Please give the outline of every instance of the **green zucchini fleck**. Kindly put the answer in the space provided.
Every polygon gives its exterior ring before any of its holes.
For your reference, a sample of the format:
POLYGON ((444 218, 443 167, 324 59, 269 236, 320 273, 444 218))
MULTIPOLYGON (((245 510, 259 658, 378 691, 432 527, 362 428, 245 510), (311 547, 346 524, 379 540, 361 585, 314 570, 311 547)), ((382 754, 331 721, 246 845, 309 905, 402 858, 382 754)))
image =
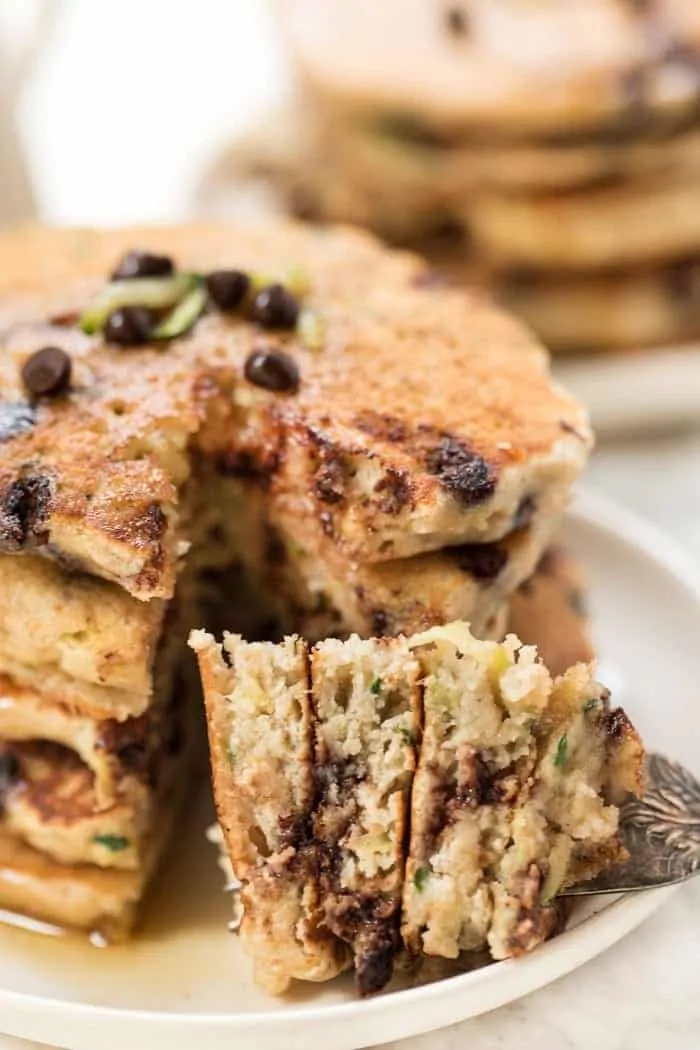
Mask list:
POLYGON ((194 326, 206 307, 208 296, 206 287, 202 281, 192 288, 185 296, 156 327, 153 332, 153 339, 171 340, 185 334, 194 326))
POLYGON ((174 306, 199 283, 200 278, 192 274, 182 273, 173 276, 158 278, 137 278, 113 281, 105 285, 97 294, 80 317, 79 326, 87 334, 95 334, 101 330, 112 313, 119 309, 129 306, 141 306, 156 310, 163 310, 174 306))
POLYGON ((130 844, 129 839, 123 836, 108 834, 98 834, 93 837, 93 842, 104 847, 112 852, 120 852, 128 848, 130 844))
POLYGON ((560 768, 564 766, 567 760, 568 750, 568 741, 567 736, 565 733, 559 740, 554 760, 555 767, 560 768))
POLYGON ((430 877, 430 869, 426 864, 416 869, 413 878, 413 882, 416 889, 419 893, 423 891, 430 877))

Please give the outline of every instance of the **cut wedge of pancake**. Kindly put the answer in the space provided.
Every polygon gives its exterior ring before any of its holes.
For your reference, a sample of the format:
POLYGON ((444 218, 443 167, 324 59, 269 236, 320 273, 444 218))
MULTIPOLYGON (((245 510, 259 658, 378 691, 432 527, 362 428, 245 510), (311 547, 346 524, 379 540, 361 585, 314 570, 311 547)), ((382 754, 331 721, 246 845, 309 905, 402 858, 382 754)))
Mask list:
POLYGON ((305 643, 290 637, 278 646, 252 643, 228 635, 222 648, 201 631, 193 634, 205 688, 218 812, 231 869, 241 886, 241 933, 265 988, 284 992, 293 978, 325 980, 348 963, 341 946, 350 948, 362 993, 374 993, 386 985, 402 941, 411 953, 454 959, 463 951, 488 951, 497 959, 531 950, 554 931, 559 916, 553 900, 564 886, 592 876, 623 855, 618 836, 619 803, 642 788, 642 743, 622 711, 609 708, 607 691, 594 681, 589 667, 581 663, 554 680, 535 652, 511 635, 502 643, 476 641, 465 623, 456 623, 407 638, 328 640, 311 649, 310 693, 305 643), (319 938, 326 951, 319 965, 319 938))
POLYGON ((408 827, 408 801, 420 730, 419 689, 420 668, 404 639, 363 641, 354 635, 345 642, 330 640, 318 644, 311 652, 312 700, 316 723, 316 774, 319 790, 313 822, 313 840, 320 856, 319 895, 325 926, 351 947, 360 992, 367 995, 382 989, 391 977, 394 959, 400 947, 399 930, 404 867, 404 842, 408 827))
POLYGON ((308 656, 305 643, 292 637, 277 647, 268 643, 245 643, 235 636, 227 636, 222 647, 203 632, 194 632, 190 642, 197 653, 205 695, 217 811, 235 876, 240 880, 243 909, 240 935, 254 962, 257 981, 272 993, 284 993, 293 978, 321 982, 334 976, 348 965, 347 949, 334 936, 319 929, 319 909, 315 863, 310 850, 311 821, 315 792, 313 753, 313 718, 310 705, 308 656))
POLYGON ((609 711, 606 691, 594 682, 588 667, 579 665, 554 682, 532 648, 521 647, 513 635, 503 644, 476 642, 463 625, 449 625, 413 638, 411 644, 425 670, 423 742, 412 793, 411 840, 406 872, 402 933, 411 951, 450 958, 487 946, 495 959, 530 950, 552 933, 557 918, 551 902, 562 887, 601 870, 620 856, 617 803, 630 791, 640 791, 642 747, 621 710, 609 711))

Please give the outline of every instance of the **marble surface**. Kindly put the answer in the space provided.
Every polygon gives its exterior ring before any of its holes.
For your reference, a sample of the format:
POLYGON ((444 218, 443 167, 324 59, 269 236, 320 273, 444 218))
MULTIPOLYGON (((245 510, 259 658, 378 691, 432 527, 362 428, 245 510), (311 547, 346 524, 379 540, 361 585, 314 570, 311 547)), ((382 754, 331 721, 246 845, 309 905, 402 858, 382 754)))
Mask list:
MULTIPOLYGON (((597 959, 542 990, 487 1015, 438 1032, 390 1045, 391 1050, 512 1050, 660 1050, 693 1050, 700 1045, 700 879, 681 888, 653 918, 597 959)), ((688 433, 600 446, 589 469, 587 482, 656 522, 688 548, 700 564, 700 433, 688 433)), ((36 1045, 0 1036, 0 1050, 32 1050, 36 1045)))

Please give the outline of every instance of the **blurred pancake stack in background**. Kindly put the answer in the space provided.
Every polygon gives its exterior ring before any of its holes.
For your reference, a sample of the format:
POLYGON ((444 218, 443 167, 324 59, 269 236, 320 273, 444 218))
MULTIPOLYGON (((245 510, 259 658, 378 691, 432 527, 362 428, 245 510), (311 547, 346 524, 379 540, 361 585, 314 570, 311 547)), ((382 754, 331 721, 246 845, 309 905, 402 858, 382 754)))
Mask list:
POLYGON ((657 346, 697 339, 700 334, 700 9, 697 0, 418 0, 379 4, 366 0, 278 0, 277 12, 298 73, 299 90, 285 110, 273 113, 223 158, 203 189, 207 204, 216 211, 230 209, 232 186, 264 188, 267 202, 313 221, 344 221, 368 226, 391 242, 419 250, 443 270, 461 280, 486 282, 504 303, 528 321, 554 351, 598 351, 657 346))

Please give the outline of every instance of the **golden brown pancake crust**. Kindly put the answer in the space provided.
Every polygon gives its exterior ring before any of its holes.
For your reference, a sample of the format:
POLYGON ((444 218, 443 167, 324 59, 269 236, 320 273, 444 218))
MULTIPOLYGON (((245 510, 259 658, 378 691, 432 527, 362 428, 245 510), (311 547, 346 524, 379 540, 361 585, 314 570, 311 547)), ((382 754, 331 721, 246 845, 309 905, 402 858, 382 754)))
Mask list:
POLYGON ((368 236, 347 231, 314 231, 280 225, 256 230, 231 227, 113 231, 27 231, 0 239, 0 330, 4 333, 0 367, 0 395, 5 423, 0 451, 0 547, 12 553, 38 549, 118 582, 140 598, 171 595, 184 526, 178 496, 191 467, 187 449, 226 459, 227 469, 237 469, 244 455, 279 489, 312 493, 312 508, 344 547, 370 558, 390 558, 473 538, 496 538, 508 531, 524 487, 567 486, 583 464, 590 439, 581 406, 551 385, 544 354, 519 325, 495 311, 485 298, 426 284, 421 263, 409 255, 388 252, 368 236), (101 286, 123 252, 136 246, 170 253, 185 268, 239 267, 277 273, 292 265, 304 266, 310 277, 309 305, 323 314, 327 325, 326 346, 321 354, 305 350, 295 338, 262 332, 240 318, 211 314, 200 321, 191 335, 161 348, 120 350, 79 334, 72 325, 46 323, 59 315, 63 322, 101 286), (70 396, 28 407, 18 370, 31 352, 48 344, 60 345, 73 356, 73 384, 70 396), (261 344, 285 347, 299 364, 301 383, 298 395, 271 394, 240 379, 248 353, 261 344), (232 389, 236 398, 236 420, 232 421, 232 389))

